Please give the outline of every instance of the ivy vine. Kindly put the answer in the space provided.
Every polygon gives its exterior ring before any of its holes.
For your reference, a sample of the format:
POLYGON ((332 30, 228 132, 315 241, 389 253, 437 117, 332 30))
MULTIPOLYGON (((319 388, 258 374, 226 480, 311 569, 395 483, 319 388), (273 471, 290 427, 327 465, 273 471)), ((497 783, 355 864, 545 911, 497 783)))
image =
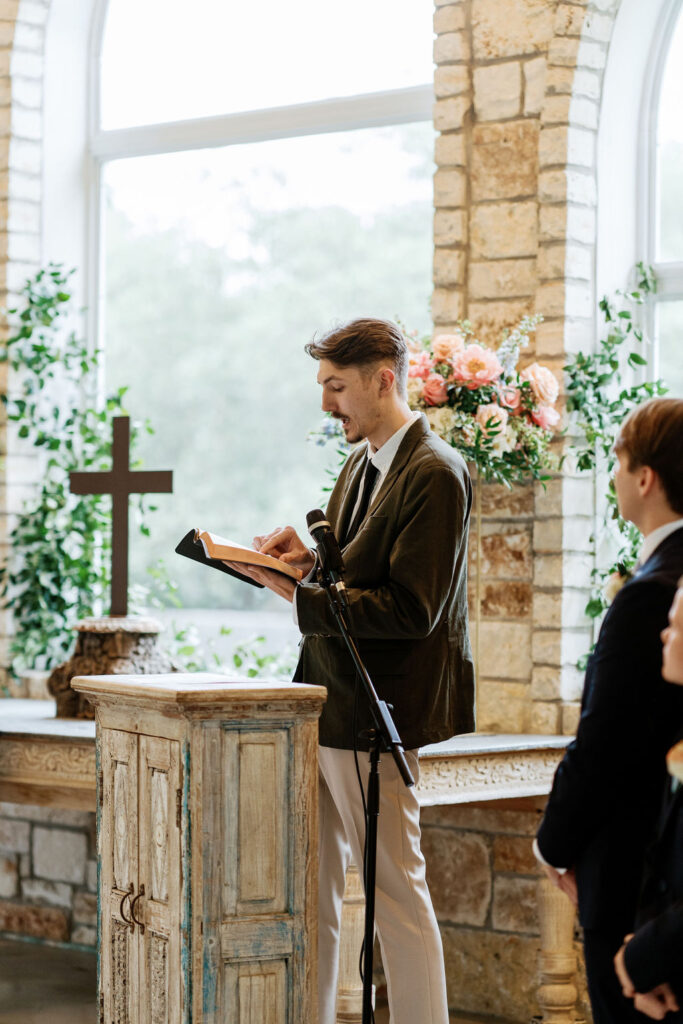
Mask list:
MULTIPOLYGON (((16 674, 28 668, 48 668, 66 656, 73 643, 72 626, 81 618, 101 612, 106 605, 110 583, 111 499, 107 496, 71 494, 68 475, 75 470, 109 470, 114 416, 124 414, 124 387, 101 402, 84 397, 84 381, 94 381, 100 358, 68 326, 74 313, 69 281, 74 273, 52 263, 27 281, 20 294, 22 303, 7 312, 9 335, 0 345, 0 361, 11 368, 0 395, 8 423, 13 425, 25 453, 30 445, 40 459, 40 480, 34 497, 25 502, 9 532, 9 551, 6 565, 0 569, 0 599, 13 614, 14 633, 10 643, 11 670, 16 674)), ((132 426, 130 449, 134 449, 140 427, 132 426)), ((148 532, 143 519, 140 524, 141 532, 148 532)))
POLYGON ((567 378, 567 410, 573 414, 579 438, 572 446, 578 470, 609 474, 609 481, 605 498, 605 521, 616 541, 616 552, 610 566, 593 569, 593 587, 585 611, 590 618, 598 618, 610 603, 604 591, 605 581, 615 574, 626 577, 633 571, 642 538, 637 528, 619 515, 612 474, 616 459, 613 448, 618 429, 629 412, 645 400, 666 393, 667 389, 661 379, 626 386, 624 382, 629 371, 639 371, 648 361, 638 349, 644 343, 644 332, 639 323, 638 312, 649 296, 656 292, 656 280, 652 269, 640 261, 636 268, 636 284, 633 290, 617 292, 613 301, 604 296, 599 305, 607 330, 593 354, 577 353, 564 368, 567 378))

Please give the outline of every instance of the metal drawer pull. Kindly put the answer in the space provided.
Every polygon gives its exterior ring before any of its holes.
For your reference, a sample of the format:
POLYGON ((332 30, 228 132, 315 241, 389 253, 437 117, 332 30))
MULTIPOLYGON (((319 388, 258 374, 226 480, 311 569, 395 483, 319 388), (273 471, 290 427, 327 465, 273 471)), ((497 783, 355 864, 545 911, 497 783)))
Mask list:
POLYGON ((131 902, 131 916, 133 920, 140 928, 141 934, 144 934, 145 926, 135 915, 135 908, 137 903, 145 893, 145 888, 142 884, 138 893, 131 902))
POLYGON ((131 882, 128 889, 124 894, 121 900, 119 913, 124 922, 130 927, 131 932, 134 932, 134 919, 126 917, 124 908, 126 899, 129 899, 134 890, 134 884, 131 882))

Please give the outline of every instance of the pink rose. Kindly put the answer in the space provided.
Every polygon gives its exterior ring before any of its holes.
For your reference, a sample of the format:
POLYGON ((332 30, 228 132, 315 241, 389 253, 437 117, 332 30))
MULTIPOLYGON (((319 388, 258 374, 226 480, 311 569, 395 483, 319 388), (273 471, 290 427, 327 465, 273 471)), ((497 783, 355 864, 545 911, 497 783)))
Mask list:
POLYGON ((534 423, 543 429, 551 430, 560 422, 560 413, 551 406, 542 404, 531 412, 531 417, 534 423))
POLYGON ((421 350, 421 352, 410 355, 409 362, 408 377, 426 379, 431 373, 433 364, 431 358, 427 352, 421 350))
POLYGON ((492 383, 502 374, 503 368, 494 352, 484 348, 478 344, 471 344, 461 352, 455 354, 452 360, 454 379, 463 383, 470 389, 475 389, 483 385, 492 383))
POLYGON ((508 418, 508 412, 495 403, 484 405, 480 405, 474 418, 485 434, 489 434, 492 430, 495 434, 501 433, 506 429, 508 418))
POLYGON ((508 409, 511 415, 517 415, 522 411, 521 393, 520 389, 513 386, 504 386, 499 391, 499 399, 502 405, 508 409))
POLYGON ((423 398, 426 404, 431 406, 442 405, 446 402, 448 396, 446 380, 439 374, 430 374, 424 382, 423 389, 423 398))
POLYGON ((546 367, 535 362, 520 373, 520 378, 530 384, 536 400, 543 405, 552 406, 556 402, 559 392, 559 385, 552 371, 546 367))
POLYGON ((432 346, 434 357, 436 362, 449 362, 456 353, 463 351, 465 345, 463 336, 459 334, 440 334, 434 340, 432 346))

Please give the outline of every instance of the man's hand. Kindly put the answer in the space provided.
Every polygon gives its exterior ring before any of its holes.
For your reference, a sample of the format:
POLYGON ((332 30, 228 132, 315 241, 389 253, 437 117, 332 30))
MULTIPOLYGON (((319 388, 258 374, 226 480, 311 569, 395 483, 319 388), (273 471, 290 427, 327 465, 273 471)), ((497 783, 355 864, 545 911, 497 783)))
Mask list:
POLYGON ((632 933, 625 937, 624 942, 615 956, 614 961, 615 970, 619 981, 622 987, 623 994, 628 998, 633 998, 636 993, 635 988, 628 973, 625 963, 625 952, 626 946, 633 936, 632 933))
POLYGON ((637 993, 625 965, 625 947, 634 935, 630 934, 625 937, 624 943, 614 958, 615 970, 625 996, 634 999, 634 1005, 637 1010, 656 1020, 662 1020, 668 1012, 676 1012, 679 1008, 676 997, 668 984, 663 984, 646 993, 637 993))
POLYGON ((263 567, 240 562, 235 562, 223 560, 228 567, 256 581, 291 603, 293 602, 296 585, 290 578, 279 573, 263 567))
POLYGON ((662 1020, 668 1012, 676 1012, 679 1008, 676 998, 668 984, 662 984, 648 993, 643 994, 637 993, 634 999, 634 1005, 637 1010, 656 1020, 662 1020))
POLYGON ((569 898, 575 907, 578 907, 578 890, 576 880, 575 872, 574 868, 570 868, 566 872, 559 875, 559 879, 558 886, 569 898))
POLYGON ((315 560, 310 550, 303 542, 291 526, 287 526, 283 528, 277 528, 268 534, 254 537, 253 542, 254 549, 278 559, 301 570, 303 575, 307 575, 313 567, 315 560))

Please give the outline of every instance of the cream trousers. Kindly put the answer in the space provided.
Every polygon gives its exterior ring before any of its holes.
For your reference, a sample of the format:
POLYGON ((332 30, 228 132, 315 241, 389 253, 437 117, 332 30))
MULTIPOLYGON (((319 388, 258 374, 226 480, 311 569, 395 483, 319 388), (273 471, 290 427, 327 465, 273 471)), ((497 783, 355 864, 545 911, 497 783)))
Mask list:
MULTIPOLYGON (((420 848, 419 805, 414 789, 405 787, 391 754, 382 754, 380 766, 380 805, 377 858, 376 923, 387 982, 391 1024, 449 1024, 442 944, 425 877, 425 863, 420 848)), ((362 873, 365 824, 353 752, 321 746, 319 750, 320 790, 319 878, 319 1024, 335 1024, 335 1014, 341 914, 346 871, 351 858, 362 873)), ((366 791, 369 760, 366 752, 358 753, 361 777, 366 791)), ((419 775, 417 751, 405 752, 416 783, 419 775)))

